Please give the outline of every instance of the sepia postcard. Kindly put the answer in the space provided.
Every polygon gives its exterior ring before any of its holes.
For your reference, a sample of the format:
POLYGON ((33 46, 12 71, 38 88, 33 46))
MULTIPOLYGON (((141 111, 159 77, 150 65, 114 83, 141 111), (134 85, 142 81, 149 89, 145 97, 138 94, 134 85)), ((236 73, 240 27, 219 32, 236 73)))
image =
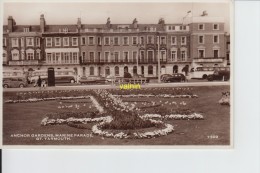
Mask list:
POLYGON ((111 147, 133 147, 232 147, 232 81, 233 77, 232 64, 232 3, 180 2, 112 2, 95 3, 91 2, 61 2, 57 3, 45 2, 7 2, 3 4, 2 29, 2 104, 2 145, 7 147, 26 146, 66 147, 70 146, 81 147, 111 147))

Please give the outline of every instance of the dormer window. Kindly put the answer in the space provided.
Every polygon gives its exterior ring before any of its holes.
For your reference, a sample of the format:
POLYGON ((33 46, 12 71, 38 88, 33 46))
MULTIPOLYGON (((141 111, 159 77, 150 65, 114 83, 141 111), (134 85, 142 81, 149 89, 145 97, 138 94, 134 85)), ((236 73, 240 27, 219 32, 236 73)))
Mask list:
POLYGON ((30 32, 30 28, 28 27, 22 29, 24 30, 22 31, 26 32, 30 32))
POLYGON ((63 32, 67 33, 68 32, 68 28, 63 28, 63 32))

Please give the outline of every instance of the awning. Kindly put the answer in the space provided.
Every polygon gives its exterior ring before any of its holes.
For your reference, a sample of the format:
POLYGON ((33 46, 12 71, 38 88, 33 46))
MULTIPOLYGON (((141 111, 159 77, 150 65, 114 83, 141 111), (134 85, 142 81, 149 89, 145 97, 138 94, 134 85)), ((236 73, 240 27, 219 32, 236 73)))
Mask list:
POLYGON ((52 53, 67 52, 79 52, 79 48, 49 48, 45 49, 45 52, 48 53, 52 53))

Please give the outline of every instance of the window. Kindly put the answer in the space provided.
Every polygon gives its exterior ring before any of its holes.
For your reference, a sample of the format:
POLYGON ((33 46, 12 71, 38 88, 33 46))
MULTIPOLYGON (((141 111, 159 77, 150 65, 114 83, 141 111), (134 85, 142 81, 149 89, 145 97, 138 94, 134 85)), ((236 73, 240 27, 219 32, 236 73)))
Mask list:
POLYGON ((114 37, 114 45, 119 45, 119 37, 114 37))
POLYGON ((160 36, 160 44, 166 44, 166 37, 162 36, 161 38, 160 36))
POLYGON ((148 36, 148 44, 153 44, 153 36, 148 36))
POLYGON ((18 38, 12 38, 12 47, 18 47, 18 38))
POLYGON ((103 44, 101 42, 101 37, 98 37, 98 45, 99 45, 103 44))
POLYGON ((77 63, 78 55, 78 53, 77 52, 73 52, 73 63, 77 63))
POLYGON ((123 37, 123 45, 129 45, 129 37, 123 37))
POLYGON ((128 52, 124 52, 124 62, 128 62, 129 57, 129 53, 128 52))
POLYGON ((59 63, 60 61, 61 54, 59 53, 55 53, 54 62, 52 63, 59 63))
POLYGON ((199 24, 198 26, 198 30, 204 30, 204 24, 199 24))
POLYGON ((186 61, 186 51, 182 50, 184 51, 181 51, 181 61, 186 61))
POLYGON ((33 38, 31 37, 28 38, 27 36, 26 41, 26 45, 29 46, 33 46, 34 45, 33 42, 33 38))
POLYGON ((95 40, 94 37, 90 37, 88 38, 89 40, 89 45, 94 45, 95 44, 95 40))
POLYGON ((162 49, 160 57, 160 61, 166 61, 166 52, 167 51, 163 50, 162 49))
POLYGON ((6 42, 6 38, 3 38, 3 46, 5 47, 7 45, 6 42))
POLYGON ((219 43, 219 36, 218 35, 214 35, 213 38, 213 43, 219 43))
POLYGON ((119 62, 119 52, 114 52, 114 54, 115 62, 119 62))
POLYGON ((63 32, 67 33, 68 32, 68 28, 63 28, 63 32))
POLYGON ((132 57, 134 62, 138 61, 137 60, 137 51, 133 51, 133 57, 132 57))
POLYGON ((86 37, 81 37, 81 45, 86 45, 86 37))
POLYGON ((203 49, 199 49, 198 52, 198 57, 200 58, 204 58, 204 56, 205 50, 203 49))
POLYGON ((140 51, 140 61, 143 62, 145 61, 145 53, 142 49, 142 51, 140 51))
POLYGON ((82 61, 85 62, 86 62, 86 52, 82 52, 82 61))
POLYGON ((67 52, 64 53, 65 63, 69 63, 69 53, 67 52))
POLYGON ((105 52, 105 62, 109 62, 109 55, 110 53, 109 52, 105 52))
POLYGON ((181 45, 186 45, 186 36, 182 36, 181 39, 181 45))
POLYGON ((69 46, 69 38, 68 37, 64 37, 63 40, 63 46, 69 46))
POLYGON ((115 75, 118 76, 119 74, 119 67, 117 66, 115 66, 115 75))
POLYGON ((110 38, 109 37, 105 37, 104 42, 105 45, 109 45, 110 43, 110 38))
POLYGON ((77 37, 73 37, 72 40, 72 46, 78 46, 78 38, 77 37))
POLYGON ((177 51, 171 51, 171 61, 176 61, 177 59, 177 51))
POLYGON ((55 46, 61 46, 61 38, 57 37, 55 39, 55 46))
POLYGON ((176 37, 174 36, 172 36, 171 39, 171 45, 176 45, 177 41, 176 37))
POLYGON ((219 24, 213 24, 213 30, 219 30, 219 24))
POLYGON ((200 44, 204 44, 204 36, 200 35, 199 37, 198 35, 198 43, 200 44))
POLYGON ((48 63, 52 63, 52 54, 51 53, 47 53, 47 61, 48 63))
POLYGON ((39 48, 40 44, 40 38, 36 38, 36 46, 38 46, 39 48))
POLYGON ((144 37, 140 37, 140 41, 141 45, 144 45, 144 37))
POLYGON ((48 37, 46 39, 46 47, 51 47, 52 45, 52 38, 48 37))
POLYGON ((30 32, 30 28, 23 28, 23 31, 26 32, 30 32))
POLYGON ((36 55, 36 59, 39 60, 40 60, 40 52, 37 52, 36 55))
POLYGON ((94 67, 90 67, 90 75, 94 75, 94 67))
POLYGON ((107 66, 105 69, 105 73, 106 77, 108 75, 110 75, 110 68, 107 66))
POLYGON ((90 62, 94 62, 94 52, 89 52, 89 54, 90 62))
POLYGON ((153 51, 147 51, 148 55, 148 63, 152 63, 153 61, 153 55, 154 57, 153 51))
POLYGON ((32 52, 28 52, 27 55, 27 60, 33 60, 34 58, 34 57, 32 52))
POLYGON ((172 30, 175 30, 175 26, 172 26, 172 30))
POLYGON ((135 36, 131 38, 134 40, 132 40, 132 44, 135 45, 137 45, 137 36, 136 38, 135 36))
POLYGON ((151 66, 148 66, 148 74, 151 75, 153 74, 153 66, 149 65, 151 66))
POLYGON ((214 54, 214 58, 218 58, 219 56, 219 51, 220 50, 217 49, 213 50, 214 54))

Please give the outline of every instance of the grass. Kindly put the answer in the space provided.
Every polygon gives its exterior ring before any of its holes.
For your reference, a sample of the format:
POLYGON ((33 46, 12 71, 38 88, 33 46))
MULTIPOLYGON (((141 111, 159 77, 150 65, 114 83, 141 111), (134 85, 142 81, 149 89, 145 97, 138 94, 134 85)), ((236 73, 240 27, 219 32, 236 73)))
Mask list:
MULTIPOLYGON (((31 103, 5 104, 3 106, 3 144, 6 145, 230 145, 230 107, 218 104, 218 102, 221 98, 222 92, 229 91, 229 86, 205 86, 201 87, 188 87, 193 88, 192 92, 200 97, 191 99, 185 98, 126 98, 131 100, 136 99, 148 102, 152 101, 159 102, 173 101, 177 103, 177 105, 172 105, 164 104, 159 107, 153 108, 147 108, 146 111, 151 112, 160 109, 170 112, 179 108, 188 109, 197 113, 201 113, 205 118, 204 120, 168 120, 167 123, 173 124, 175 131, 167 136, 151 139, 115 139, 103 138, 99 136, 91 136, 91 127, 96 123, 86 124, 87 128, 81 129, 76 128, 66 125, 44 126, 39 125, 41 121, 49 112, 58 112, 63 110, 56 109, 60 102, 54 101, 50 101, 31 103), (42 138, 42 140, 37 140, 32 137, 11 137, 12 134, 70 134, 74 136, 74 134, 82 134, 80 137, 70 137, 69 140, 50 140, 42 138), (218 139, 209 139, 210 135, 217 135, 218 139), (183 101, 186 102, 187 106, 181 106, 179 103, 183 101)), ((88 105, 84 111, 90 112, 95 111, 95 108, 88 105)), ((9 96, 9 93, 4 93, 4 98, 9 96)))

